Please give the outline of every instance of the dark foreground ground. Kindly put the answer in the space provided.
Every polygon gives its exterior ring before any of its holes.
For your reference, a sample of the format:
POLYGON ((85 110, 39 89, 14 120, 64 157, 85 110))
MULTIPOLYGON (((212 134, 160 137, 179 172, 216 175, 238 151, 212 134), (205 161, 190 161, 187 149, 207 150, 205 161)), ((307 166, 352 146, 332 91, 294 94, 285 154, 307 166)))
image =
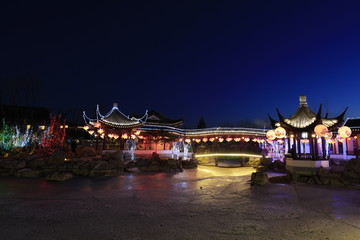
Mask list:
POLYGON ((50 183, 42 179, 0 178, 0 239, 40 239, 48 240, 55 239, 84 239, 88 240, 119 239, 268 239, 287 239, 291 240, 302 239, 318 239, 350 240, 360 239, 360 190, 300 184, 283 185, 279 184, 269 184, 265 186, 250 186, 248 182, 252 168, 220 168, 200 166, 197 170, 186 170, 181 173, 148 173, 126 174, 120 177, 82 178, 71 179, 62 183, 50 183))

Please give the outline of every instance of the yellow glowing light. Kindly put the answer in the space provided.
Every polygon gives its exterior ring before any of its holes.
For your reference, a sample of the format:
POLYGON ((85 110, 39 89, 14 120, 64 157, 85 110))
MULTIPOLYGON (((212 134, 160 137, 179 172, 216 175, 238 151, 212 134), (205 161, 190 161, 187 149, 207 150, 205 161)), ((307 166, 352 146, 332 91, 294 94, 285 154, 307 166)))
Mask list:
POLYGON ((195 139, 195 142, 198 143, 202 140, 200 139, 195 139))
POLYGON ((216 139, 212 137, 212 138, 209 139, 210 142, 212 142, 216 139))
POLYGON ((191 141, 191 139, 185 139, 186 144, 187 143, 190 143, 191 141))
POLYGON ((266 133, 266 137, 270 140, 272 140, 276 138, 275 131, 274 130, 270 130, 266 133))
POLYGON ((45 127, 46 126, 42 125, 38 127, 42 130, 46 129, 45 128, 45 127))
POLYGON ((240 138, 234 138, 235 143, 236 142, 238 142, 242 139, 240 138))
POLYGON ((119 138, 119 135, 115 134, 114 133, 113 137, 115 140, 119 138))
POLYGON ((136 135, 132 134, 131 137, 131 139, 135 139, 136 137, 136 135))
POLYGON ((357 139, 357 136, 354 136, 354 139, 357 139))
POLYGON ((65 126, 61 125, 60 128, 61 129, 65 126))
POLYGON ((273 131, 275 132, 275 136, 278 138, 284 138, 286 135, 286 130, 282 127, 278 127, 273 131))
POLYGON ((226 141, 229 142, 233 140, 231 137, 226 138, 226 141))
POLYGON ((135 135, 140 135, 141 131, 140 132, 139 130, 135 132, 135 135))
POLYGON ((224 138, 221 137, 217 140, 221 143, 224 141, 224 138))
POLYGON ((250 157, 261 157, 263 156, 254 154, 240 153, 214 153, 212 154, 196 154, 195 157, 205 157, 222 156, 230 156, 237 157, 241 156, 250 157))
POLYGON ((86 132, 89 128, 89 126, 84 126, 83 128, 86 132))
POLYGON ((245 143, 246 142, 249 142, 250 140, 250 138, 244 138, 245 143))
POLYGON ((101 127, 101 124, 98 122, 97 121, 94 125, 94 127, 99 128, 101 127))
POLYGON ((350 137, 352 133, 351 129, 349 127, 345 126, 342 127, 338 129, 338 134, 341 136, 339 137, 345 138, 350 137))
POLYGON ((113 138, 114 135, 110 133, 111 134, 108 134, 109 139, 110 138, 113 138))
POLYGON ((314 131, 317 136, 322 137, 326 137, 324 136, 328 133, 328 129, 325 125, 319 124, 315 126, 314 131))
POLYGON ((103 134, 104 133, 104 129, 101 128, 96 131, 100 134, 103 134))
POLYGON ((88 132, 91 136, 94 132, 94 130, 89 130, 88 132))
POLYGON ((129 138, 127 137, 129 136, 125 133, 126 134, 122 134, 122 138, 125 139, 129 138))
POLYGON ((26 125, 26 128, 29 129, 31 128, 31 125, 26 125))
POLYGON ((105 134, 101 134, 100 137, 103 138, 105 137, 105 134))
POLYGON ((203 138, 202 141, 206 143, 208 140, 208 138, 203 138))

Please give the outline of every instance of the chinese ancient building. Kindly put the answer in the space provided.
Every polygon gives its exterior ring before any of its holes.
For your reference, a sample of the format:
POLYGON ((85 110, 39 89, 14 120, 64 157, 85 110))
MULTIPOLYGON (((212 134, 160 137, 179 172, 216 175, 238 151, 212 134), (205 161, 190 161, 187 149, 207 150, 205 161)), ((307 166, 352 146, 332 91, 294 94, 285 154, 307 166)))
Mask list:
POLYGON ((320 105, 317 113, 313 112, 308 106, 306 96, 300 96, 300 104, 296 112, 290 118, 285 118, 277 108, 277 112, 279 120, 275 120, 269 115, 270 122, 273 128, 276 128, 272 139, 275 139, 278 133, 283 131, 285 139, 284 141, 287 152, 291 153, 291 159, 287 161, 287 165, 288 169, 293 170, 297 168, 304 170, 304 168, 329 167, 328 162, 333 134, 338 128, 342 126, 344 122, 344 118, 347 108, 339 115, 331 118, 326 114, 324 118, 322 115, 322 105, 320 105))

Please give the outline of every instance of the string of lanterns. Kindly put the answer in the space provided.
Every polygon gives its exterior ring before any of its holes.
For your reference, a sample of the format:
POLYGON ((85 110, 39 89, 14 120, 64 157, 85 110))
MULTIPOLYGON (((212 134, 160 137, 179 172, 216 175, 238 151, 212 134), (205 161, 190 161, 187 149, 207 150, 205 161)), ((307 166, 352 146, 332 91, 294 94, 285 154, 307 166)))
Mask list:
MULTIPOLYGON (((333 136, 333 132, 329 132, 328 128, 325 125, 319 124, 315 126, 314 130, 315 136, 319 137, 323 137, 327 140, 331 140, 333 136)), ((272 140, 277 139, 275 138, 281 139, 286 137, 286 130, 282 127, 278 127, 274 130, 271 130, 267 131, 266 136, 268 140, 272 140)), ((338 134, 336 138, 337 140, 342 142, 343 141, 351 136, 352 132, 350 128, 346 126, 343 126, 338 129, 338 134)), ((307 141, 301 141, 304 142, 309 142, 307 141)), ((294 135, 290 136, 293 137, 293 136, 294 135)))

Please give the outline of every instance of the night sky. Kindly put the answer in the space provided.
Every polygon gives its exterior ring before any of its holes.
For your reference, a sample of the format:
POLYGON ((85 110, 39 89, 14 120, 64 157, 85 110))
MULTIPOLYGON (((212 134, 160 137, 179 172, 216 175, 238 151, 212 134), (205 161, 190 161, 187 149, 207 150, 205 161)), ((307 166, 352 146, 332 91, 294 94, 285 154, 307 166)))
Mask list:
POLYGON ((38 100, 32 104, 53 109, 62 109, 85 110, 92 116, 97 103, 104 114, 111 109, 113 102, 118 102, 120 110, 127 114, 141 114, 147 109, 153 109, 172 119, 184 118, 186 127, 196 127, 198 121, 202 115, 208 126, 219 126, 225 123, 235 123, 245 120, 267 119, 267 112, 275 118, 277 106, 285 117, 293 114, 299 105, 298 95, 307 95, 309 106, 316 112, 321 102, 324 112, 329 112, 330 117, 340 114, 345 108, 349 107, 347 117, 360 117, 360 1, 267 1, 170 1, 88 1, 81 3, 58 1, 47 1, 35 3, 31 1, 10 1, 0 6, 0 22, 1 32, 0 45, 2 102, 21 104, 21 100, 12 99, 10 95, 16 88, 26 92, 32 85, 37 86, 38 100))

